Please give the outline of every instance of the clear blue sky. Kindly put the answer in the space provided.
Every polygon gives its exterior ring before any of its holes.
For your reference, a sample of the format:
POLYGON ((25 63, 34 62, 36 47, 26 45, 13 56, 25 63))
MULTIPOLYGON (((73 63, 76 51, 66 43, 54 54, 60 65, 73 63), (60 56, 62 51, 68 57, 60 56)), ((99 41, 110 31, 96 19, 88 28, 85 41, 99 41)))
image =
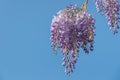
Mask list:
POLYGON ((53 55, 52 52, 53 54, 50 44, 50 27, 51 21, 53 17, 60 9, 64 9, 67 5, 72 4, 76 4, 81 5, 84 0, 0 0, 0 80, 120 80, 120 29, 118 35, 113 35, 108 26, 105 17, 104 17, 97 13, 93 0, 89 0, 88 7, 88 12, 93 14, 93 16, 96 20, 96 25, 95 50, 89 54, 90 55, 85 54, 81 49, 79 59, 76 65, 76 68, 69 78, 64 72, 64 67, 61 66, 62 59, 62 55, 59 51, 57 56, 53 55))

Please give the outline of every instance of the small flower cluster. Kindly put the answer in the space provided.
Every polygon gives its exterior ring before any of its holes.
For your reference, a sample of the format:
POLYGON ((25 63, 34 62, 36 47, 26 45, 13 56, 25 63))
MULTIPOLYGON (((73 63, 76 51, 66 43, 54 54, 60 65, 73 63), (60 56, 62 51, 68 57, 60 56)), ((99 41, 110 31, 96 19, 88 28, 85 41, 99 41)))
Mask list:
POLYGON ((111 29, 112 27, 112 29, 114 33, 114 34, 118 32, 117 30, 119 27, 120 16, 119 18, 120 5, 118 1, 119 0, 95 0, 97 9, 99 13, 100 12, 101 13, 102 11, 102 14, 105 14, 108 21, 108 25, 109 25, 111 29))
POLYGON ((103 1, 101 0, 95 0, 96 7, 98 12, 101 12, 99 13, 104 14, 104 8, 103 1))
POLYGON ((76 64, 78 57, 80 47, 81 48, 86 52, 84 53, 89 53, 89 51, 92 51, 94 46, 93 47, 94 42, 95 30, 94 24, 95 26, 95 21, 92 17, 92 15, 87 13, 87 11, 85 11, 80 8, 76 6, 71 5, 71 6, 66 7, 64 10, 60 10, 57 14, 57 16, 54 16, 54 17, 51 24, 51 37, 52 47, 55 52, 58 49, 56 48, 60 48, 62 53, 63 53, 63 61, 62 65, 65 66, 65 71, 68 75, 69 74, 74 71, 73 70, 75 67, 75 62, 76 64))

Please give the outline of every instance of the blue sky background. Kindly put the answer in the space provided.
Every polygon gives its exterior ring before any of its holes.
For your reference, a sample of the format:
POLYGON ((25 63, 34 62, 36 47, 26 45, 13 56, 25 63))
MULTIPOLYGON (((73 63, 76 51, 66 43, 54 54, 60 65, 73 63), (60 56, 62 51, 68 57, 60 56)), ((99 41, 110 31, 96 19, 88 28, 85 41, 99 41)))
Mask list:
POLYGON ((50 45, 50 27, 51 21, 53 17, 60 9, 64 9, 67 5, 72 4, 78 4, 79 6, 85 1, 83 0, 0 0, 0 80, 120 80, 120 29, 118 34, 117 35, 113 35, 108 26, 105 17, 97 13, 93 0, 89 0, 88 7, 88 12, 93 14, 93 16, 96 20, 96 25, 95 50, 89 54, 90 55, 85 54, 81 49, 79 59, 76 65, 76 68, 69 78, 64 72, 64 67, 61 66, 62 59, 62 55, 59 51, 56 57, 55 55, 54 55, 50 45))

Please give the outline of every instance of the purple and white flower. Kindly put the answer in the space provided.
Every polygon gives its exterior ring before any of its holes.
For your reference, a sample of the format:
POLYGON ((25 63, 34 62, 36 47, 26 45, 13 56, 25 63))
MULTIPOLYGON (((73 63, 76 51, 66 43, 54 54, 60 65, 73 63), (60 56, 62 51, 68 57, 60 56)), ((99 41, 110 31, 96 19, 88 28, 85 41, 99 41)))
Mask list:
POLYGON ((76 7, 71 5, 72 6, 69 6, 63 10, 61 10, 56 14, 58 15, 54 17, 51 24, 51 41, 53 50, 57 51, 55 50, 58 48, 60 48, 62 53, 63 53, 63 61, 62 65, 65 66, 65 70, 67 74, 69 74, 74 71, 73 70, 75 67, 75 63, 77 62, 79 53, 79 49, 81 48, 86 52, 84 53, 89 53, 89 51, 92 51, 94 46, 93 47, 94 42, 95 30, 94 24, 95 26, 95 21, 92 17, 92 15, 87 13, 87 11, 82 11, 84 10, 79 11, 80 8, 76 7))
POLYGON ((102 13, 101 12, 103 13, 101 14, 105 14, 108 21, 108 24, 113 31, 114 34, 118 32, 117 30, 119 27, 120 18, 119 14, 120 10, 120 5, 118 0, 95 0, 96 5, 98 12, 102 13))

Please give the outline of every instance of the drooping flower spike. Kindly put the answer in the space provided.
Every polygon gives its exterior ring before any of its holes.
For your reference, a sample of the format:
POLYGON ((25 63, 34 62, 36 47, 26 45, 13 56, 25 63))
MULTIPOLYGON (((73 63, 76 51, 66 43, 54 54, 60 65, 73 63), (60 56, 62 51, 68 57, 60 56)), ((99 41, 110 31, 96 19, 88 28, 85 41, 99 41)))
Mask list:
POLYGON ((119 27, 120 18, 119 14, 120 10, 120 5, 118 0, 95 0, 96 5, 98 12, 99 12, 106 15, 107 21, 108 19, 108 24, 113 31, 114 34, 118 32, 117 30, 119 27))
POLYGON ((104 10, 103 1, 101 0, 95 0, 95 4, 98 12, 102 14, 103 15, 104 14, 104 10))
POLYGON ((79 8, 79 7, 71 5, 67 7, 63 10, 60 10, 57 14, 57 16, 54 16, 54 17, 51 24, 51 42, 53 50, 56 51, 58 47, 59 48, 60 48, 63 55, 63 61, 62 65, 65 66, 65 71, 68 75, 72 72, 75 67, 75 63, 77 62, 79 53, 79 50, 82 48, 85 53, 90 53, 88 52, 93 50, 94 38, 95 33, 95 29, 94 24, 95 26, 95 21, 92 17, 92 15, 87 13, 86 9, 86 5, 88 0, 86 0, 86 1, 83 6, 79 8))

